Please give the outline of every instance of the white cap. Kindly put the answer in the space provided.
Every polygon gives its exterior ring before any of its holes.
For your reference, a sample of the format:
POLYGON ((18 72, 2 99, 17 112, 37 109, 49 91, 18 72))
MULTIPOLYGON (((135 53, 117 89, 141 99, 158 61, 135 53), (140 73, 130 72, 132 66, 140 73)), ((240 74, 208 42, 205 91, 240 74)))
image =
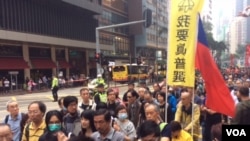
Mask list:
POLYGON ((102 77, 102 75, 100 74, 98 74, 97 77, 102 77))

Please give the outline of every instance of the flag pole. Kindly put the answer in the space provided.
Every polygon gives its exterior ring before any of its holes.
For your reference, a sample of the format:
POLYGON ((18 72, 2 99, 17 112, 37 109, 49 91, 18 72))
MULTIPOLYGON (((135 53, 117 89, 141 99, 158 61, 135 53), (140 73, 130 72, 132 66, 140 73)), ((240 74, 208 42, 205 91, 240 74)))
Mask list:
POLYGON ((193 138, 194 136, 194 97, 195 93, 194 90, 194 86, 192 89, 192 115, 191 119, 193 119, 191 121, 193 122, 191 130, 191 134, 193 138))

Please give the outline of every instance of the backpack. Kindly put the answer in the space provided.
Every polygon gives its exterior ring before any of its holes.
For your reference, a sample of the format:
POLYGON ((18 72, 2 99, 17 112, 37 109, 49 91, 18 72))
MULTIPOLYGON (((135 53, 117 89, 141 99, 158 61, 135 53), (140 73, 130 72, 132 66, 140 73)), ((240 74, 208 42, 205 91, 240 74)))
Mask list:
MULTIPOLYGON (((28 115, 24 113, 21 113, 21 118, 20 127, 21 133, 20 140, 21 140, 23 132, 24 127, 25 127, 28 117, 28 115)), ((6 115, 4 122, 6 125, 8 123, 9 117, 11 115, 6 115)))

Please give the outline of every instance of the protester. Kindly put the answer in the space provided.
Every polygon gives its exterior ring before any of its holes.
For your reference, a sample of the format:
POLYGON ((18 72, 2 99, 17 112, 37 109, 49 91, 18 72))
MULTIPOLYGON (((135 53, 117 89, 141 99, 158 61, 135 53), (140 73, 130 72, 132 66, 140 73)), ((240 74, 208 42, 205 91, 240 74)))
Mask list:
POLYGON ((12 140, 13 138, 13 133, 12 132, 9 124, 1 123, 0 124, 0 141, 14 141, 12 140))
POLYGON ((92 110, 86 110, 82 112, 81 115, 81 133, 80 131, 79 136, 82 135, 87 137, 91 137, 92 133, 96 131, 96 129, 94 125, 94 119, 93 121, 94 115, 95 112, 92 110))
POLYGON ((28 115, 24 113, 19 112, 19 106, 18 102, 14 100, 11 100, 6 103, 7 109, 7 110, 9 113, 5 118, 3 122, 3 123, 8 124, 10 125, 12 133, 13 133, 13 141, 20 141, 21 139, 24 127, 28 119, 28 115))
POLYGON ((117 118, 114 123, 113 128, 117 131, 118 131, 122 132, 125 136, 125 140, 128 141, 134 141, 136 136, 136 131, 134 126, 132 122, 128 119, 128 115, 126 109, 126 107, 122 105, 121 105, 116 108, 115 114, 117 118))
POLYGON ((175 116, 175 121, 177 121, 181 123, 183 129, 191 134, 192 134, 192 128, 193 130, 193 139, 194 141, 198 141, 198 138, 200 134, 200 107, 196 104, 192 103, 192 96, 188 90, 187 89, 183 89, 181 92, 181 103, 177 106, 177 110, 175 116), (192 115, 193 113, 193 117, 192 115), (183 118, 184 117, 186 118, 183 118))
POLYGON ((109 111, 105 109, 101 109, 97 111, 96 110, 94 117, 94 123, 97 130, 97 131, 93 133, 91 137, 96 141, 101 141, 105 140, 114 141, 124 141, 124 136, 121 132, 117 131, 116 132, 112 126, 111 128, 111 121, 112 123, 111 115, 109 111))
POLYGON ((250 125, 250 119, 249 121, 250 111, 250 103, 249 92, 249 88, 247 87, 240 87, 238 93, 237 91, 237 96, 240 100, 241 102, 238 103, 236 107, 236 112, 235 116, 232 121, 232 124, 239 124, 246 125, 250 125))
POLYGON ((67 110, 68 114, 64 116, 64 127, 68 133, 70 132, 74 134, 74 135, 78 135, 81 130, 81 122, 80 113, 78 111, 78 101, 77 97, 73 96, 66 96, 64 99, 63 104, 65 105, 63 106, 67 108, 67 110))
POLYGON ((160 128, 157 123, 151 120, 147 120, 139 126, 137 134, 138 136, 139 141, 160 141, 161 139, 161 133, 160 128))
POLYGON ((43 135, 39 138, 39 141, 58 141, 57 138, 57 132, 61 131, 62 132, 67 136, 69 135, 70 138, 70 133, 68 134, 63 128, 63 116, 59 111, 55 110, 50 110, 52 111, 48 111, 45 117, 46 129, 46 130, 43 135))
POLYGON ((171 139, 171 130, 169 124, 166 123, 161 121, 160 117, 160 113, 159 106, 154 104, 148 104, 145 106, 145 110, 146 120, 151 120, 155 122, 160 127, 161 139, 165 141, 170 141, 171 139))
POLYGON ((182 129, 181 125, 180 123, 176 121, 172 121, 170 124, 171 130, 172 141, 193 141, 193 139, 191 135, 189 133, 182 129))
POLYGON ((43 102, 39 101, 34 101, 30 103, 28 107, 28 112, 30 123, 28 123, 25 127, 23 131, 22 140, 23 141, 38 141, 40 136, 43 134, 46 129, 46 124, 44 119, 43 118, 46 112, 46 106, 43 102))

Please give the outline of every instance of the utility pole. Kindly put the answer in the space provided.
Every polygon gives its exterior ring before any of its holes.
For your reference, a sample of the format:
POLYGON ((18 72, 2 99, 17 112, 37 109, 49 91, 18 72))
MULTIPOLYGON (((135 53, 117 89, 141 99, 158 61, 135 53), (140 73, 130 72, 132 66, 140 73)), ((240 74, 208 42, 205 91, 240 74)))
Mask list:
POLYGON ((156 81, 157 83, 159 79, 158 78, 159 77, 158 74, 158 65, 157 60, 158 46, 159 43, 158 42, 159 38, 158 40, 159 35, 159 31, 157 30, 159 30, 158 17, 158 0, 156 0, 156 39, 157 39, 156 43, 156 47, 157 49, 155 53, 155 65, 156 63, 155 67, 156 66, 155 70, 156 70, 157 77, 156 76, 156 81))
MULTIPOLYGON (((112 25, 107 26, 97 27, 95 33, 96 31, 96 53, 101 53, 100 47, 99 36, 99 30, 112 28, 125 26, 130 25, 142 23, 143 23, 147 20, 139 20, 141 21, 136 21, 124 23, 112 25)), ((101 74, 102 73, 102 69, 100 64, 96 63, 97 67, 96 65, 97 70, 97 74, 101 74)))

